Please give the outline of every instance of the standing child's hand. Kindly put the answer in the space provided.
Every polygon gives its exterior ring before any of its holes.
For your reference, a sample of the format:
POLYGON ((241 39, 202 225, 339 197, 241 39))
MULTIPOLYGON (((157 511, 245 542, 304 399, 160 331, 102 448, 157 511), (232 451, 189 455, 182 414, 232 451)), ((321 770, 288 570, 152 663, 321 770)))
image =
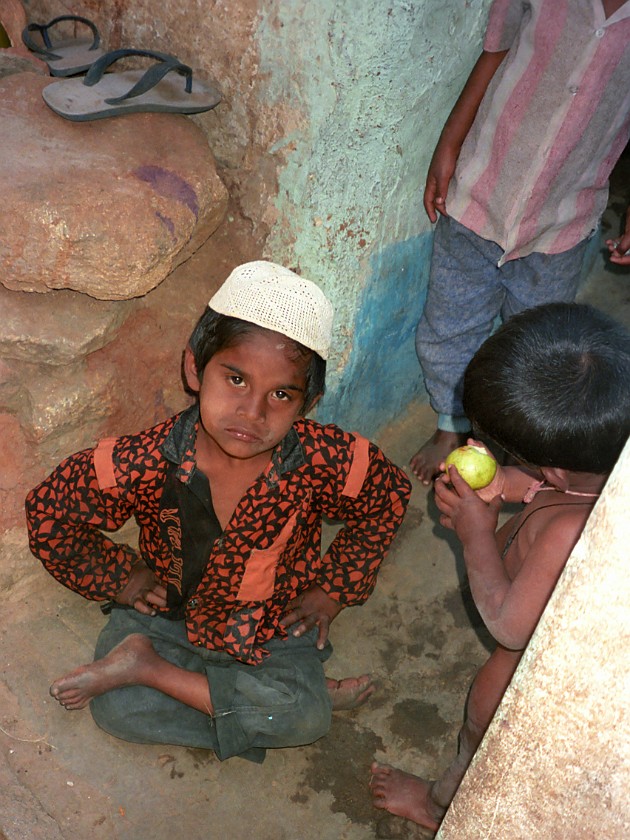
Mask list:
POLYGON ((314 626, 318 626, 319 630, 317 644, 318 649, 323 649, 328 637, 330 624, 342 609, 342 605, 332 599, 318 585, 314 584, 289 603, 289 610, 281 620, 280 625, 287 627, 300 622, 292 631, 293 636, 299 637, 314 626))
POLYGON ((623 234, 616 239, 607 239, 606 244, 608 248, 611 262, 623 266, 630 265, 630 208, 627 209, 626 215, 625 228, 623 234))
POLYGON ((424 208, 431 222, 435 223, 438 217, 438 213, 444 216, 448 215, 446 208, 446 198, 448 187, 454 172, 457 160, 457 152, 445 143, 439 143, 434 154, 428 171, 423 199, 424 208))
POLYGON ((156 607, 166 607, 166 589, 157 580, 153 571, 148 568, 143 561, 139 561, 133 567, 127 584, 114 599, 115 603, 131 606, 139 612, 146 615, 156 615, 156 607))
POLYGON ((478 492, 473 491, 459 474, 455 467, 451 465, 448 469, 435 483, 435 498, 437 506, 441 513, 440 521, 442 525, 455 531, 460 540, 464 544, 477 540, 481 537, 495 532, 502 503, 502 495, 496 495, 487 503, 480 498, 478 492))

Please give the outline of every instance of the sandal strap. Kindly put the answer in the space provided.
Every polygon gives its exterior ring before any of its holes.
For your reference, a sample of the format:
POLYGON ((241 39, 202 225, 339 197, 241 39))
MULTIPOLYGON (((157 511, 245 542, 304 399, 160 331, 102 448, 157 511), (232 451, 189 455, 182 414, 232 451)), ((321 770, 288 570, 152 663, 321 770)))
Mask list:
POLYGON ((91 20, 80 16, 72 15, 63 15, 55 18, 46 24, 31 23, 22 31, 22 40, 29 50, 42 56, 48 59, 59 59, 63 57, 57 54, 52 51, 54 48, 48 33, 49 29, 58 23, 64 21, 70 21, 83 23, 91 29, 93 36, 93 42, 88 50, 96 50, 100 45, 100 35, 96 26, 91 20), (32 39, 30 32, 38 32, 40 33, 46 49, 32 39))
POLYGON ((155 86, 168 72, 175 71, 186 77, 185 91, 190 94, 192 90, 192 68, 183 64, 175 57, 171 55, 154 51, 128 48, 124 48, 107 53, 92 64, 82 82, 87 86, 93 86, 99 82, 110 65, 122 58, 137 56, 155 58, 158 62, 147 69, 135 85, 126 93, 121 96, 104 100, 108 104, 118 104, 147 92, 155 86))

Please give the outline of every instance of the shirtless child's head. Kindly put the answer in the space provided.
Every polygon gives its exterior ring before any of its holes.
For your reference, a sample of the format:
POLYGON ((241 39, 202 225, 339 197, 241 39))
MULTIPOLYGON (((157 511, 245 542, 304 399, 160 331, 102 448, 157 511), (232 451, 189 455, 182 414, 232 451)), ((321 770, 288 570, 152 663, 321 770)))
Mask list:
POLYGON ((621 325, 602 313, 585 304, 552 303, 527 310, 513 317, 485 342, 468 365, 464 381, 464 408, 474 428, 521 461, 531 465, 606 475, 611 471, 630 433, 630 333, 621 325))

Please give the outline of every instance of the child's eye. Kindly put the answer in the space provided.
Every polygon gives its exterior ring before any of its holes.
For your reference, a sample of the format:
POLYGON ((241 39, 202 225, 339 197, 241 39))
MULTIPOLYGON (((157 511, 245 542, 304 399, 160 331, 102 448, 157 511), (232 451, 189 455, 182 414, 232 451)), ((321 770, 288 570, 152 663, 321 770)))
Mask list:
POLYGON ((228 377, 228 381, 232 384, 236 386, 240 386, 244 384, 244 380, 242 376, 235 374, 230 374, 228 377))
POLYGON ((290 400, 292 398, 290 394, 288 392, 281 390, 279 390, 274 392, 274 397, 277 399, 284 401, 290 400))

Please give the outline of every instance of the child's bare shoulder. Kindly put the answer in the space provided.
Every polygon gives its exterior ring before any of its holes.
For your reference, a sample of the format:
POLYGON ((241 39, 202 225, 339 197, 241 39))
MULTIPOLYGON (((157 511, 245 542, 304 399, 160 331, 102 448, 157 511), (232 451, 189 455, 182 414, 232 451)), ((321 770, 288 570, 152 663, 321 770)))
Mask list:
POLYGON ((546 504, 536 510, 536 516, 532 516, 523 523, 523 530, 527 536, 530 549, 535 555, 554 556, 558 562, 564 564, 580 536, 590 515, 594 502, 593 498, 582 501, 571 501, 546 504))

